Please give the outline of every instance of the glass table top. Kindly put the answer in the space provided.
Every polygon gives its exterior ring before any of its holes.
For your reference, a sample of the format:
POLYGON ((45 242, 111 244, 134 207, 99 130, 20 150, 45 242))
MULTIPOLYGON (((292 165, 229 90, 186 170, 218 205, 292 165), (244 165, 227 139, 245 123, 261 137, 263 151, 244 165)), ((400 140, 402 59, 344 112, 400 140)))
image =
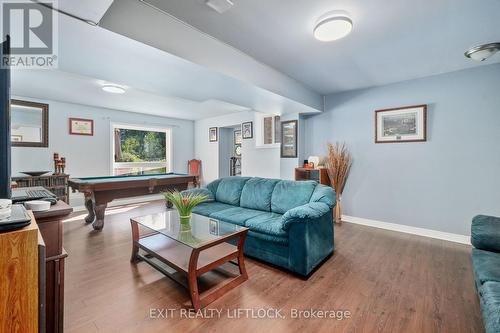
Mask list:
POLYGON ((142 226, 157 232, 181 243, 193 248, 197 248, 211 242, 241 231, 247 230, 247 228, 200 215, 196 214, 192 214, 190 226, 186 228, 185 225, 181 225, 179 215, 176 210, 171 210, 163 212, 134 218, 131 219, 142 226))

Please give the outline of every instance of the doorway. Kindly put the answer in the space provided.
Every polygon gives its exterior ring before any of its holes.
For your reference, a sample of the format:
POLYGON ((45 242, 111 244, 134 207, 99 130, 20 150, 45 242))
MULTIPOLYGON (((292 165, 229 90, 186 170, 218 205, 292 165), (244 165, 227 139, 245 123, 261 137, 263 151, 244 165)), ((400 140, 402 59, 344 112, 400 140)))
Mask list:
POLYGON ((230 126, 219 128, 219 178, 231 176, 241 176, 241 165, 242 161, 241 144, 241 126, 239 125, 230 126))

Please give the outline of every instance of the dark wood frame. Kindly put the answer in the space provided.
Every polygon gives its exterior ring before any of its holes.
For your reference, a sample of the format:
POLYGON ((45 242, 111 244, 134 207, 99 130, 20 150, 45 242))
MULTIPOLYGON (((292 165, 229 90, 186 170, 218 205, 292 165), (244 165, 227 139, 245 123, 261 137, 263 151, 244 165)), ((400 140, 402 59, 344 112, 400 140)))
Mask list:
POLYGON ((42 115, 42 142, 11 142, 11 146, 16 147, 48 147, 49 141, 49 105, 47 104, 35 102, 11 99, 10 106, 11 104, 11 113, 12 111, 12 105, 16 105, 41 109, 42 115))
POLYGON ((281 124, 281 138, 280 157, 283 158, 297 158, 298 156, 298 121, 296 120, 292 120, 288 121, 282 121, 281 124), (283 139, 284 133, 284 126, 291 123, 295 123, 295 130, 294 134, 295 138, 295 155, 293 156, 284 156, 283 152, 284 144, 284 137, 283 139))
POLYGON ((218 142, 218 127, 210 127, 209 130, 209 142, 218 142), (211 131, 214 130, 215 130, 215 140, 212 140, 211 137, 211 131))
POLYGON ((205 243, 196 248, 191 248, 178 241, 172 239, 167 236, 156 233, 141 236, 139 232, 139 223, 131 218, 132 240, 132 249, 131 262, 135 263, 139 261, 144 261, 168 277, 186 287, 189 291, 192 304, 195 310, 199 310, 222 296, 248 279, 248 274, 245 267, 243 250, 246 237, 249 229, 247 228, 205 243), (206 273, 228 262, 237 265, 239 269, 239 275, 200 294, 198 287, 198 283, 197 278, 206 273), (174 269, 178 272, 187 276, 187 285, 175 273, 173 274, 164 269, 153 260, 154 258, 174 269), (173 253, 170 258, 166 258, 153 249, 149 248, 148 244, 161 248, 173 253), (184 261, 180 257, 189 255, 189 259, 187 267, 180 263, 184 261), (237 240, 237 246, 227 243, 231 240, 237 240), (144 256, 138 252, 140 248, 148 254, 144 256), (200 255, 203 251, 203 261, 199 261, 200 255), (208 256, 213 256, 214 260, 207 260, 208 256), (236 259, 236 263, 232 262, 236 259))
POLYGON ((94 121, 93 119, 77 118, 69 118, 69 134, 72 135, 94 136, 94 121), (91 123, 91 132, 90 134, 80 133, 74 132, 72 126, 72 121, 86 121, 91 123))
POLYGON ((396 143, 419 142, 423 142, 427 141, 427 105, 423 104, 419 105, 415 105, 395 108, 375 110, 375 143, 396 143), (423 108, 423 139, 405 140, 398 140, 380 141, 378 138, 378 114, 381 112, 394 111, 398 111, 407 109, 411 109, 414 108, 423 108))
POLYGON ((241 126, 242 136, 243 141, 245 139, 252 139, 253 137, 253 122, 251 121, 247 122, 243 122, 241 126), (247 137, 244 136, 244 132, 243 127, 245 124, 250 124, 251 131, 249 132, 251 132, 251 136, 247 137))

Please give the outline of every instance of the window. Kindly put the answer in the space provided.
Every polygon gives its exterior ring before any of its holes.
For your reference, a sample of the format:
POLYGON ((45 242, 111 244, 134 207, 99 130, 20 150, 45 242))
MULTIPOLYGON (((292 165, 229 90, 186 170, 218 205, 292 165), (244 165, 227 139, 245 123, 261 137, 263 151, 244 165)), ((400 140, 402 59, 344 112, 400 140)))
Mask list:
POLYGON ((127 125, 112 125, 112 132, 113 142, 112 171, 113 175, 134 174, 144 174, 163 173, 170 172, 171 167, 171 134, 170 129, 150 128, 141 126, 127 125))
POLYGON ((280 116, 268 115, 270 116, 264 116, 262 125, 263 127, 262 136, 263 134, 262 141, 262 145, 271 145, 280 143, 280 116))

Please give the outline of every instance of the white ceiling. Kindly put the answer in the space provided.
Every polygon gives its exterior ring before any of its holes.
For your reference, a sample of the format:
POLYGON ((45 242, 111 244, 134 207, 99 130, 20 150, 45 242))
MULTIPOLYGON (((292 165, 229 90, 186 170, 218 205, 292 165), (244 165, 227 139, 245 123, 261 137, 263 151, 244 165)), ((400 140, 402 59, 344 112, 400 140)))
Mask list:
MULTIPOLYGON (((500 61, 500 54, 482 64, 463 57, 464 51, 473 45, 500 40, 500 0, 494 0, 309 0, 236 0, 234 7, 221 15, 205 5, 203 0, 145 0, 196 28, 230 45, 304 83, 323 94, 385 84, 488 64, 500 61), (339 9, 350 12, 354 23, 353 33, 343 39, 329 43, 318 42, 311 36, 316 19, 327 11, 339 9)), ((106 15, 113 15, 113 6, 106 15)))
POLYGON ((54 100, 149 114, 186 119, 198 119, 236 112, 251 110, 274 113, 299 113, 319 112, 312 108, 257 87, 187 61, 152 47, 99 27, 95 27, 64 15, 59 15, 59 47, 58 56, 59 66, 57 70, 12 70, 12 95, 54 100), (127 87, 127 92, 122 95, 115 95, 103 92, 100 87, 105 83, 114 83, 127 87))
POLYGON ((113 0, 58 0, 57 4, 57 8, 88 21, 95 23, 99 23, 99 22, 113 2, 113 0))
POLYGON ((206 100, 201 102, 169 96, 169 97, 140 90, 127 85, 125 94, 111 94, 104 92, 101 88, 107 81, 97 79, 66 72, 51 70, 22 70, 17 72, 12 77, 12 91, 13 95, 65 102, 126 111, 176 118, 194 120, 206 117, 210 117, 242 111, 248 111, 249 109, 241 106, 217 100, 206 100))

